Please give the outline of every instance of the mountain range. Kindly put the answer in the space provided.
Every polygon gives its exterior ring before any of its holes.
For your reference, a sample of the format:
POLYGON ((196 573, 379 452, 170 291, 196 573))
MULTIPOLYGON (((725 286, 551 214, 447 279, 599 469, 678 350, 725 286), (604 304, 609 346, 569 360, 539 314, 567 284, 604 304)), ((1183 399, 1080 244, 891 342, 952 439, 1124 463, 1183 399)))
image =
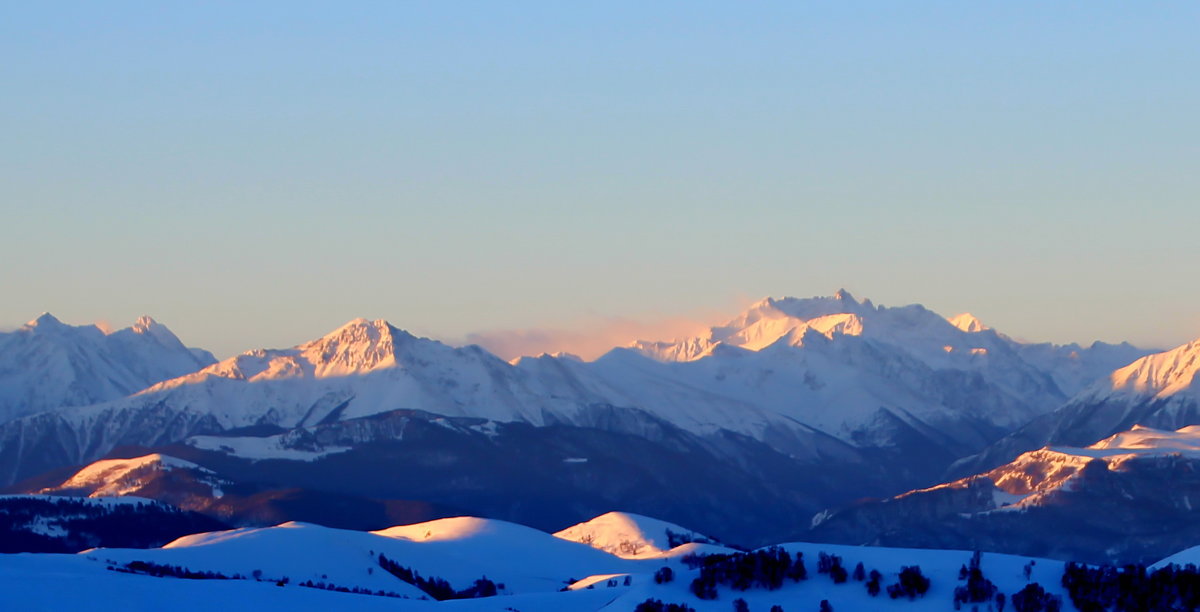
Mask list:
MULTIPOLYGON (((384 321, 355 320, 319 338, 290 348, 252 350, 219 362, 180 343, 167 329, 147 318, 118 333, 65 325, 47 315, 0 339, 6 417, 0 427, 0 478, 12 491, 86 495, 97 492, 71 483, 81 470, 103 471, 95 461, 138 460, 121 489, 206 513, 220 521, 249 525, 302 519, 358 529, 466 513, 517 521, 550 531, 618 507, 697 527, 726 541, 757 544, 811 531, 817 538, 860 543, 901 524, 927 535, 901 541, 908 547, 952 541, 938 511, 880 512, 872 503, 891 508, 942 495, 970 498, 965 514, 996 512, 995 501, 1011 494, 991 471, 1031 465, 1025 454, 1045 447, 1082 449, 1141 424, 1171 431, 1199 423, 1195 377, 1199 342, 1159 353, 1125 344, 1058 345, 1021 342, 966 314, 947 318, 918 305, 884 307, 841 291, 830 297, 765 299, 699 337, 618 347, 591 362, 560 354, 505 361, 476 346, 455 347, 412 335, 384 321)), ((1143 460, 1109 467, 1114 479, 1159 479, 1143 460)), ((1066 495, 1046 494, 1021 502, 1022 509, 1061 506, 1066 495)), ((1146 558, 1162 549, 1129 546, 1113 554, 1146 558)), ((1092 554, 1091 541, 1045 555, 1092 554)), ((1128 482, 1104 486, 1150 491, 1128 482)), ((1167 452, 1154 460, 1187 461, 1167 452)), ((943 510, 961 502, 935 502, 943 510)))
POLYGON ((200 349, 189 349, 165 326, 148 317, 140 317, 133 326, 108 333, 95 325, 69 326, 47 313, 10 332, 0 332, 0 423, 26 415, 77 406, 84 406, 128 396, 156 383, 188 374, 215 362, 211 353, 200 349))

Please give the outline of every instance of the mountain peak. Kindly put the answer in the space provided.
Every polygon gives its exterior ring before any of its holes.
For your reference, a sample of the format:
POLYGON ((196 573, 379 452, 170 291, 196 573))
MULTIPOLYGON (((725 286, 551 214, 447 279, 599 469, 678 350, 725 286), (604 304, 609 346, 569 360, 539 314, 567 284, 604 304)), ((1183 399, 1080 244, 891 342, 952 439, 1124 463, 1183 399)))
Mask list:
POLYGON ((990 329, 971 313, 965 312, 947 319, 951 325, 965 332, 971 333, 984 331, 990 329))
POLYGON ((1112 391, 1153 396, 1163 398, 1184 392, 1200 396, 1200 353, 1200 338, 1186 344, 1167 351, 1146 356, 1128 365, 1113 372, 1110 378, 1112 391))
POLYGON ((141 315, 135 322, 133 327, 135 331, 143 331, 160 325, 158 322, 148 315, 141 315))
POLYGON ((42 314, 26 323, 27 328, 54 329, 66 326, 61 321, 48 312, 43 312, 42 314))
POLYGON ((359 317, 349 321, 328 334, 324 337, 340 336, 346 334, 355 334, 359 333, 372 334, 390 334, 395 328, 387 321, 383 319, 369 320, 365 318, 359 317))
POLYGON ((297 347, 306 358, 317 367, 317 376, 334 376, 360 373, 396 364, 396 348, 412 336, 394 327, 384 319, 371 320, 356 318, 323 337, 297 347))

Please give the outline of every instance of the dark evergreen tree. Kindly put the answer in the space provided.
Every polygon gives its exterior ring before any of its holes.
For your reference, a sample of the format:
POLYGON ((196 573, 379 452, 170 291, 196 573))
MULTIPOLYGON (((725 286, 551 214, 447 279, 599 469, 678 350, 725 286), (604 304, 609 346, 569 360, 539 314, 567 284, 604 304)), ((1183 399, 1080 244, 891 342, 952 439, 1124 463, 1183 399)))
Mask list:
POLYGON ((655 572, 654 579, 656 584, 664 584, 672 582, 674 579, 674 572, 670 567, 664 566, 655 572))
POLYGON ((749 607, 747 602, 743 598, 738 598, 733 601, 733 608, 734 612, 749 612, 749 607))
POLYGON ((955 604, 966 603, 980 603, 990 601, 996 594, 997 588, 992 582, 984 577, 981 568, 982 552, 976 551, 973 555, 968 565, 959 570, 960 580, 965 580, 966 584, 955 588, 954 595, 955 604))
MULTIPOLYGON (((1017 612, 1059 612, 1061 608, 1061 602, 1059 598, 1046 592, 1037 582, 1028 584, 1020 591, 1012 596, 1013 609, 1017 612)), ((1151 609, 1149 608, 1126 608, 1122 607, 1121 610, 1151 609)))
POLYGON ((807 571, 803 559, 803 554, 798 552, 788 569, 786 571, 786 576, 795 582, 801 581, 807 579, 807 571))
POLYGON ((888 587, 888 593, 891 598, 907 597, 911 600, 926 593, 930 585, 930 580, 922 574, 919 566, 904 566, 900 572, 898 582, 888 587))
POLYGON ((863 563, 859 562, 855 567, 852 578, 856 581, 861 582, 865 580, 865 569, 863 563))
POLYGON ((876 570, 872 569, 869 574, 869 577, 867 581, 866 586, 869 595, 873 597, 877 596, 881 590, 881 583, 882 575, 876 570))
POLYGON ((640 603, 634 608, 634 612, 664 612, 665 608, 663 603, 661 600, 653 599, 649 599, 640 603))

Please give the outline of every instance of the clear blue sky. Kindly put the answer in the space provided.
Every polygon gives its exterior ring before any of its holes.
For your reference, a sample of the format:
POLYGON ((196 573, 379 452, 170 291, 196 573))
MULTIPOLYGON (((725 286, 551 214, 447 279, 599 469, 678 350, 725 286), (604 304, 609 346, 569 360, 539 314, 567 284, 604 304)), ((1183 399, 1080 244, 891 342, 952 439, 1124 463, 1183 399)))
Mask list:
POLYGON ((124 326, 144 312, 166 323, 187 341, 227 355, 245 348, 294 345, 354 317, 385 318, 416 332, 452 339, 478 330, 586 326, 605 318, 711 317, 759 296, 828 294, 841 287, 886 304, 919 302, 946 314, 967 310, 1014 336, 1054 341, 1120 340, 1167 346, 1200 336, 1200 35, 1200 4, 1189 2, 706 3, 380 2, 7 3, 0 10, 1 146, 0 151, 0 324, 12 327, 47 309, 70 323, 104 320, 124 326))

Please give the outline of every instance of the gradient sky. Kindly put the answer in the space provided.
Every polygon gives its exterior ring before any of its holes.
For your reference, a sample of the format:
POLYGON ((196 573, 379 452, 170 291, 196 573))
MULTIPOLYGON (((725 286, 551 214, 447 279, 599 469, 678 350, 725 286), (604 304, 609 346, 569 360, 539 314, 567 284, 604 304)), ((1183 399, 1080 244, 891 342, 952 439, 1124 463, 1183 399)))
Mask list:
POLYGON ((480 331, 550 329, 581 335, 719 321, 759 296, 830 294, 841 286, 883 304, 922 303, 946 315, 968 310, 1012 336, 1052 341, 1128 340, 1166 347, 1200 336, 1200 4, 1108 2, 716 3, 386 2, 6 3, 0 10, 1 146, 0 151, 0 325, 13 327, 47 309, 70 323, 103 320, 122 327, 144 312, 171 326, 185 341, 225 356, 247 348, 290 345, 318 336, 352 317, 384 318, 415 332, 454 341, 480 331))

